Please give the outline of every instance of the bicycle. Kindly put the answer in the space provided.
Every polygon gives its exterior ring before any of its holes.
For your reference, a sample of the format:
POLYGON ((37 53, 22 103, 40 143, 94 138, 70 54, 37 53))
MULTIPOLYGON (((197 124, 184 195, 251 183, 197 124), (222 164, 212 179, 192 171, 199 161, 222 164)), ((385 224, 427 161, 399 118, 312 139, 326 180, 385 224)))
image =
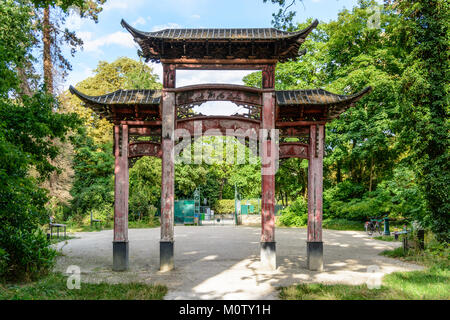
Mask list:
POLYGON ((382 219, 376 218, 369 218, 370 220, 365 222, 365 230, 369 236, 372 236, 374 232, 379 233, 377 234, 382 235, 382 230, 381 225, 382 219))

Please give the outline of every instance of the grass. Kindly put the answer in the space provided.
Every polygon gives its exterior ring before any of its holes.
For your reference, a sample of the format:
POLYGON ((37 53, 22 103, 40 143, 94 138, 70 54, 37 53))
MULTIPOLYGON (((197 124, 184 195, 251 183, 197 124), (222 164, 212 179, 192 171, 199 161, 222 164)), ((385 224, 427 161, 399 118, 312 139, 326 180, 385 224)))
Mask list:
MULTIPOLYGON (((82 225, 74 223, 67 223, 67 232, 93 232, 105 230, 109 230, 113 229, 113 222, 103 222, 101 225, 97 223, 93 225, 82 225)), ((160 227, 159 219, 154 219, 150 222, 146 221, 129 221, 128 225, 129 229, 153 228, 160 227)))
POLYGON ((396 242, 400 241, 400 236, 398 240, 397 239, 396 241, 394 236, 386 236, 382 235, 384 236, 377 236, 373 237, 373 239, 378 240, 390 242, 396 242))
POLYGON ((365 285, 354 286, 350 285, 303 284, 286 287, 280 289, 280 298, 286 300, 450 300, 450 251, 448 246, 441 245, 437 248, 430 248, 424 251, 407 250, 405 253, 402 248, 382 252, 382 255, 425 266, 425 269, 421 271, 403 272, 396 272, 384 276, 382 284, 379 289, 370 289, 365 285))
POLYGON ((280 298, 284 300, 374 300, 380 297, 387 297, 391 291, 387 288, 382 286, 380 289, 370 289, 365 285, 356 286, 344 285, 305 284, 301 284, 299 285, 281 288, 280 293, 280 298))
POLYGON ((61 238, 53 238, 50 240, 50 244, 54 244, 64 241, 72 239, 73 239, 77 238, 73 236, 68 236, 64 237, 64 236, 59 237, 61 238))
POLYGON ((364 231, 364 223, 363 223, 359 221, 354 221, 343 219, 324 219, 322 223, 322 227, 325 229, 338 230, 343 230, 360 231, 364 231))
POLYGON ((67 287, 67 277, 60 274, 54 273, 36 282, 18 285, 4 284, 0 284, 0 300, 161 300, 167 292, 167 287, 160 285, 150 285, 138 283, 118 284, 111 284, 103 283, 97 284, 81 283, 79 290, 75 289, 69 290, 67 287))
MULTIPOLYGON (((364 231, 364 223, 359 221, 355 221, 344 219, 324 219, 322 223, 322 228, 325 229, 333 230, 356 231, 364 231)), ((307 226, 306 224, 302 225, 285 225, 281 223, 278 218, 277 226, 279 227, 294 228, 306 228, 307 226)), ((281 216, 276 216, 279 217, 281 216)))

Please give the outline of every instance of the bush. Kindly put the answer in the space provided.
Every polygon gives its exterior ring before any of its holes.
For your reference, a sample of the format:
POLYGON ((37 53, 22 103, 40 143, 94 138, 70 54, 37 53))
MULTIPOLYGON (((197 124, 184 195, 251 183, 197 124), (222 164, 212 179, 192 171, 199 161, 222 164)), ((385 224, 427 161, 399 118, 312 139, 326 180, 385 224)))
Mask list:
POLYGON ((215 214, 227 214, 234 213, 235 211, 235 200, 233 199, 221 199, 223 200, 218 200, 215 204, 213 208, 215 214))
POLYGON ((282 226, 297 227, 306 226, 308 219, 308 213, 307 204, 306 200, 302 197, 298 197, 291 205, 284 209, 280 211, 281 216, 279 217, 278 224, 282 226))
POLYGON ((137 189, 137 188, 130 194, 129 205, 129 220, 148 220, 153 217, 154 217, 158 209, 153 205, 155 201, 151 189, 147 188, 137 189))
MULTIPOLYGON (((45 233, 40 229, 30 230, 14 230, 10 229, 11 233, 9 233, 10 240, 6 242, 9 254, 3 255, 7 264, 7 266, 2 268, 4 273, 0 275, 3 278, 7 280, 23 280, 27 281, 34 280, 43 275, 47 274, 53 265, 56 254, 55 250, 49 247, 49 242, 45 233)), ((4 239, 2 239, 2 245, 6 244, 5 243, 4 239)))
POLYGON ((7 280, 32 280, 47 272, 52 265, 55 252, 48 247, 49 243, 44 233, 39 229, 39 225, 48 223, 48 215, 44 206, 47 200, 46 192, 38 187, 36 180, 28 176, 27 167, 23 160, 25 156, 17 149, 1 140, 0 136, 0 174, 0 218, 0 278, 7 280))
POLYGON ((4 250, 1 247, 0 250, 0 277, 2 277, 2 275, 6 275, 8 263, 8 253, 4 250))

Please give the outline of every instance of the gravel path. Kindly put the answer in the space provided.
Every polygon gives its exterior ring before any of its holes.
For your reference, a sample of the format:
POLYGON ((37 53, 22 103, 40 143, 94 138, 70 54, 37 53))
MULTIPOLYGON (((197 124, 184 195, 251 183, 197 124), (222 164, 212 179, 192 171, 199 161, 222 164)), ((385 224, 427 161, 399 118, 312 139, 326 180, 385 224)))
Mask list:
POLYGON ((113 234, 111 230, 98 232, 76 233, 77 239, 59 243, 57 247, 62 250, 63 256, 58 257, 56 271, 65 272, 69 265, 79 265, 82 273, 82 281, 91 282, 107 281, 112 283, 137 281, 151 283, 159 283, 167 285, 170 290, 165 299, 278 299, 276 287, 294 284, 315 282, 328 283, 359 284, 366 283, 369 277, 381 277, 385 274, 397 271, 420 270, 419 266, 384 257, 378 255, 381 251, 398 247, 400 243, 373 240, 362 232, 323 230, 324 248, 324 272, 313 272, 306 269, 306 229, 290 228, 276 228, 277 252, 277 271, 262 270, 259 265, 260 228, 253 227, 217 226, 175 226, 175 270, 165 273, 159 272, 159 245, 160 229, 129 229, 130 270, 126 272, 112 272, 112 242, 113 234), (378 269, 376 273, 367 273, 368 266, 378 269))

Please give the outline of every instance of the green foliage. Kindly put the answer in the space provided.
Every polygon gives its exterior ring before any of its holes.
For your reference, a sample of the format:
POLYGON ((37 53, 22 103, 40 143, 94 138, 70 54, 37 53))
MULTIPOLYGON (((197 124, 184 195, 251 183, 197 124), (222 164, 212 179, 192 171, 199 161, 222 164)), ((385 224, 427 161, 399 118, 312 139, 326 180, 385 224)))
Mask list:
POLYGON ((11 91, 19 89, 20 82, 15 69, 24 65, 26 58, 30 56, 29 51, 31 44, 31 40, 28 35, 31 29, 31 25, 29 19, 29 15, 31 11, 30 7, 17 5, 15 1, 9 0, 5 0, 0 3, 0 80, 0 98, 7 98, 11 91))
POLYGON ((205 185, 206 181, 207 168, 203 165, 198 165, 178 164, 175 168, 175 194, 178 199, 184 199, 193 198, 193 194, 197 186, 205 185))
MULTIPOLYGON (((75 173, 74 181, 70 192, 72 196, 70 212, 73 221, 79 224, 87 223, 92 210, 94 218, 109 222, 113 220, 114 190, 114 157, 112 153, 112 125, 105 120, 100 118, 90 109, 81 104, 78 98, 72 96, 64 98, 65 111, 73 111, 80 116, 84 123, 83 131, 73 137, 74 153, 73 166, 75 173)), ((143 88, 154 89, 162 87, 157 81, 157 76, 152 73, 152 69, 142 62, 123 57, 111 63, 101 61, 98 66, 93 77, 88 78, 77 84, 76 88, 90 95, 99 95, 122 89, 128 89, 143 88)), ((161 172, 161 160, 145 157, 138 160, 129 170, 130 187, 129 198, 129 216, 130 220, 140 219, 151 220, 159 206, 160 198, 161 172)))
MULTIPOLYGON (((296 11, 289 10, 292 6, 296 4, 296 0, 292 0, 288 1, 284 0, 270 0, 273 4, 277 4, 281 7, 277 13, 273 13, 272 16, 273 18, 272 23, 274 26, 276 28, 284 30, 292 31, 294 28, 293 20, 296 14, 296 11)), ((264 3, 268 2, 268 0, 263 0, 264 3)), ((302 0, 298 0, 298 2, 302 2, 302 0)))
MULTIPOLYGON (((361 0, 352 10, 342 10, 336 20, 319 24, 303 45, 308 53, 297 60, 277 65, 275 84, 277 90, 321 87, 337 93, 350 94, 370 85, 374 88, 373 92, 328 125, 326 155, 324 162, 324 218, 362 220, 369 216, 378 216, 388 213, 393 217, 417 220, 437 233, 442 241, 448 241, 449 223, 449 165, 448 90, 449 69, 448 30, 450 12, 448 1, 437 1, 431 6, 428 1, 386 1, 386 6, 382 7, 372 0, 361 0), (380 28, 372 28, 368 21, 374 7, 380 8, 380 28)), ((286 203, 306 194, 306 166, 298 166, 292 160, 282 161, 277 177, 277 195, 286 203)), ((294 28, 291 2, 271 0, 280 6, 279 12, 274 14, 274 26, 292 30, 305 28, 305 23, 294 28)), ((261 87, 261 73, 253 73, 244 78, 246 85, 261 87)))
POLYGON ((93 140, 89 136, 83 135, 78 135, 73 138, 73 143, 75 148, 75 152, 73 160, 73 166, 75 173, 74 181, 71 191, 72 198, 71 203, 71 207, 72 215, 90 215, 91 210, 102 212, 112 212, 114 200, 114 183, 113 176, 114 158, 111 152, 112 144, 99 146, 94 144, 93 140))
POLYGON ((40 91, 32 97, 25 97, 20 106, 9 100, 0 100, 0 126, 5 129, 0 130, 0 178, 2 182, 0 186, 0 248, 7 253, 8 268, 5 273, 0 275, 9 279, 18 278, 33 278, 48 270, 51 266, 54 253, 48 246, 45 234, 38 227, 48 222, 48 215, 44 206, 48 199, 45 190, 38 187, 38 182, 44 180, 50 173, 56 169, 49 161, 57 156, 58 150, 52 142, 53 139, 62 139, 69 128, 73 128, 77 123, 76 118, 71 115, 52 112, 58 106, 53 98, 40 91))
POLYGON ((450 201, 449 197, 450 191, 449 124, 448 120, 449 104, 449 95, 450 63, 448 46, 449 42, 450 6, 449 2, 445 0, 434 1, 432 6, 428 1, 421 0, 405 1, 392 1, 401 16, 402 23, 399 29, 410 36, 402 43, 410 52, 407 58, 408 66, 402 76, 401 81, 404 98, 402 102, 401 117, 402 130, 401 135, 401 140, 411 148, 410 160, 417 169, 418 182, 422 190, 426 203, 426 221, 442 242, 450 242, 450 201))
POLYGON ((286 226, 302 227, 307 225, 308 215, 308 211, 307 204, 306 200, 302 197, 298 197, 291 205, 284 209, 280 213, 281 215, 278 221, 279 225, 286 226))
POLYGON ((67 276, 55 273, 39 281, 24 285, 0 285, 0 300, 161 300, 167 292, 167 287, 160 285, 152 285, 140 283, 126 283, 118 284, 102 283, 98 284, 88 283, 81 283, 79 290, 71 290, 67 289, 67 276))
POLYGON ((322 221, 322 225, 323 229, 340 230, 349 230, 360 231, 364 231, 364 224, 360 221, 356 221, 347 219, 331 218, 327 218, 322 221))
POLYGON ((30 96, 22 96, 21 83, 17 70, 23 67, 27 59, 31 57, 31 42, 29 38, 31 27, 29 20, 31 8, 24 4, 12 1, 1 1, 0 6, 0 76, 2 80, 0 86, 0 249, 0 278, 8 280, 20 279, 29 280, 48 272, 52 265, 55 252, 48 247, 49 243, 39 226, 48 222, 49 217, 44 206, 48 199, 45 190, 39 187, 39 183, 43 181, 57 169, 50 161, 55 159, 59 152, 54 140, 64 141, 68 129, 75 129, 79 122, 75 115, 58 113, 60 106, 51 95, 47 95, 42 88, 30 96))
POLYGON ((382 284, 380 289, 370 289, 365 285, 336 285, 314 284, 304 284, 282 288, 280 291, 280 297, 285 300, 308 300, 312 299, 317 300, 327 299, 340 300, 391 300, 395 299, 410 300, 448 300, 450 289, 450 251, 448 245, 433 240, 426 244, 426 251, 421 251, 409 250, 405 252, 402 247, 382 252, 382 255, 426 266, 425 270, 408 272, 396 272, 383 276, 382 284))
POLYGON ((129 171, 130 188, 129 209, 129 220, 139 220, 144 219, 148 221, 154 217, 160 204, 161 192, 161 160, 156 158, 148 157, 141 157, 129 171))
POLYGON ((221 200, 217 200, 215 204, 212 209, 213 209, 215 214, 233 214, 235 211, 235 200, 233 199, 225 199, 221 200))

